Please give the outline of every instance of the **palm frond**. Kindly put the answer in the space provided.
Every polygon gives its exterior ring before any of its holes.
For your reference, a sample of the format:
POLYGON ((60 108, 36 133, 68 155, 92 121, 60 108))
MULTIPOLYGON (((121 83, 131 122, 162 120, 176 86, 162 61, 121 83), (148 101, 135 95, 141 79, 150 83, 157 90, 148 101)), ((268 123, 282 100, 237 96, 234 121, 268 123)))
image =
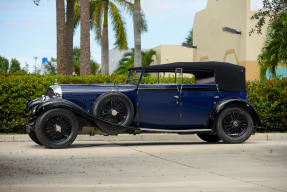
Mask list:
POLYGON ((91 25, 94 30, 96 35, 96 39, 99 44, 101 42, 102 34, 102 21, 104 10, 104 2, 102 1, 94 1, 92 6, 93 6, 94 11, 92 13, 91 21, 91 25))
POLYGON ((125 22, 124 22, 122 17, 120 11, 113 2, 110 2, 109 4, 110 8, 109 10, 111 17, 113 27, 115 34, 116 41, 114 44, 115 46, 121 50, 122 49, 127 49, 127 37, 126 33, 125 22))
POLYGON ((141 32, 144 33, 142 32, 147 32, 148 31, 148 27, 144 12, 141 10, 141 32))
POLYGON ((133 14, 133 12, 134 8, 133 3, 129 2, 131 1, 123 0, 114 0, 114 2, 115 2, 125 9, 126 12, 132 16, 133 14))
POLYGON ((80 3, 79 5, 80 1, 81 0, 76 0, 74 6, 74 28, 75 30, 78 26, 80 22, 80 3))

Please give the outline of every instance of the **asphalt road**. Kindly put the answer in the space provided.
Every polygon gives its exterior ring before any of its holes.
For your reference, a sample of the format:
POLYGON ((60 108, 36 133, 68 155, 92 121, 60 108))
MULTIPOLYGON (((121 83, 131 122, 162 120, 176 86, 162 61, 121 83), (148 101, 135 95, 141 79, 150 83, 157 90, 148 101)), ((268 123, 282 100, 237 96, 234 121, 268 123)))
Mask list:
POLYGON ((165 192, 196 191, 233 192, 270 192, 287 191, 287 141, 256 141, 250 140, 243 144, 209 144, 201 142, 182 142, 178 141, 170 142, 110 142, 106 141, 96 142, 85 141, 75 143, 71 148, 54 150, 42 147, 30 142, 0 142, 0 191, 35 191, 39 192, 64 191, 118 191, 125 192, 129 191, 136 192, 156 191, 165 192))

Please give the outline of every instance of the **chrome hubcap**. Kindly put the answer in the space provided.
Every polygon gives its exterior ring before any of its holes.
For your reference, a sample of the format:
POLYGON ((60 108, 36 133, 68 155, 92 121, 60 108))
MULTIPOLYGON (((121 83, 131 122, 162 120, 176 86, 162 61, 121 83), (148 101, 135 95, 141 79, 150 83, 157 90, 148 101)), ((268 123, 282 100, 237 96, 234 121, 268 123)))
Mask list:
POLYGON ((113 116, 116 116, 118 113, 118 111, 114 109, 112 109, 111 112, 113 116))

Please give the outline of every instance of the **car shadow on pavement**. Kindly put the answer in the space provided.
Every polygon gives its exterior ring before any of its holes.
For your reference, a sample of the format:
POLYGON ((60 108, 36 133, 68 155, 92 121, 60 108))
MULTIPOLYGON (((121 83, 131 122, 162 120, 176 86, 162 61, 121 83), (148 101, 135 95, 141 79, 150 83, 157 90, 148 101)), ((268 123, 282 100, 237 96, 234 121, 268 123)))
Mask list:
POLYGON ((210 145, 221 144, 225 144, 222 142, 216 143, 198 142, 181 142, 175 141, 157 142, 153 142, 155 141, 149 142, 145 141, 145 142, 116 142, 109 141, 109 143, 76 143, 72 144, 69 148, 77 148, 96 147, 112 147, 125 146, 129 147, 130 146, 158 146, 177 145, 210 145))

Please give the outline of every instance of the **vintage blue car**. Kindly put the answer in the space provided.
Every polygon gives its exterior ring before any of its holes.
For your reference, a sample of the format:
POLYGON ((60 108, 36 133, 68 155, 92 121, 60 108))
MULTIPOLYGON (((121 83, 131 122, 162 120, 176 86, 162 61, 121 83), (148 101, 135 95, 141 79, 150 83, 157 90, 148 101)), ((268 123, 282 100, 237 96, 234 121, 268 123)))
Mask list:
POLYGON ((227 143, 241 143, 248 139, 257 127, 261 126, 260 120, 255 110, 246 100, 245 67, 221 62, 179 62, 168 64, 148 66, 129 69, 126 84, 122 85, 113 84, 61 85, 56 84, 49 87, 47 96, 43 96, 28 103, 26 111, 32 111, 27 121, 27 131, 34 142, 49 148, 63 148, 72 144, 78 133, 84 133, 110 135, 116 135, 123 132, 133 134, 148 132, 159 132, 185 134, 196 134, 206 142, 217 142, 221 140, 227 143), (153 84, 148 84, 148 79, 157 80, 153 84))

